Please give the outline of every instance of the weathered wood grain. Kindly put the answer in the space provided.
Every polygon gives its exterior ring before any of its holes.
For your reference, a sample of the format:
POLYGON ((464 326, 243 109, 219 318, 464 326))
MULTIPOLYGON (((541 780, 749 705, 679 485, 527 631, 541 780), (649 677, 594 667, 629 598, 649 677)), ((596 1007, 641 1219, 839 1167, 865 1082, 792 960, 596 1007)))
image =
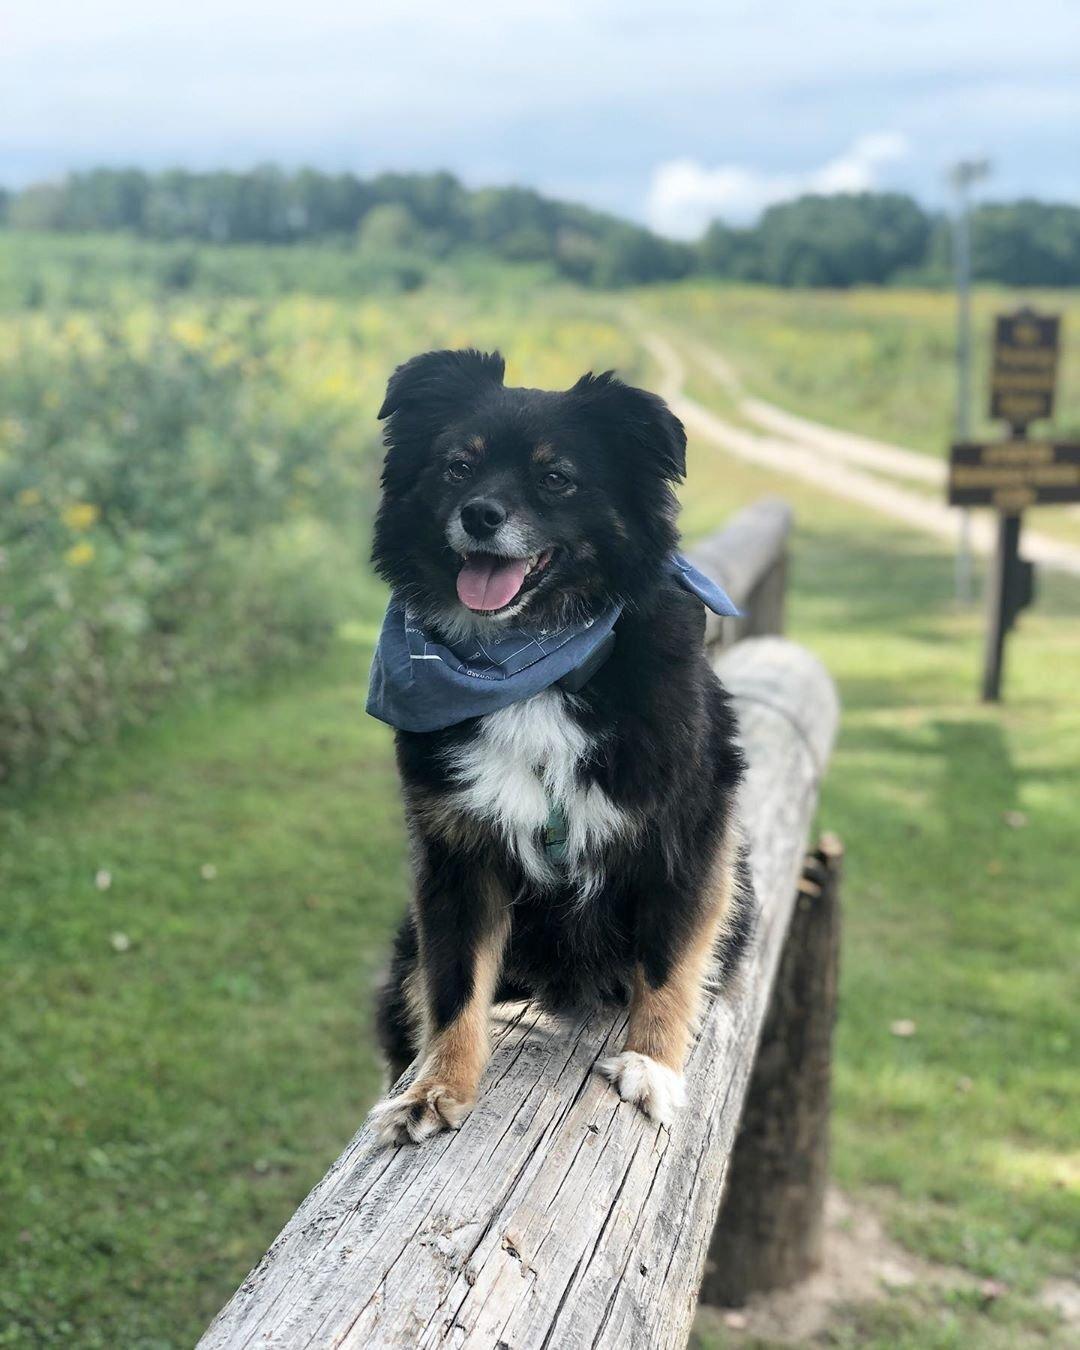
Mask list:
POLYGON ((716 578, 743 612, 741 619, 722 618, 706 611, 706 642, 727 647, 749 636, 775 635, 782 632, 788 543, 793 518, 790 506, 780 498, 765 498, 743 509, 723 527, 687 549, 687 556, 705 573, 716 578))
POLYGON ((688 1105, 668 1132, 623 1102, 593 1070, 596 1060, 619 1044, 624 1018, 610 1015, 555 1027, 527 1006, 504 1009, 476 1108, 461 1130, 414 1147, 382 1148, 364 1125, 206 1333, 201 1350, 249 1347, 468 1347, 486 1350, 576 1350, 580 1347, 656 1350, 685 1344, 759 1033, 795 895, 809 828, 838 716, 834 687, 816 658, 779 638, 749 639, 721 657, 717 666, 737 701, 750 767, 742 808, 763 915, 756 941, 738 986, 713 1000, 688 1065, 688 1105))

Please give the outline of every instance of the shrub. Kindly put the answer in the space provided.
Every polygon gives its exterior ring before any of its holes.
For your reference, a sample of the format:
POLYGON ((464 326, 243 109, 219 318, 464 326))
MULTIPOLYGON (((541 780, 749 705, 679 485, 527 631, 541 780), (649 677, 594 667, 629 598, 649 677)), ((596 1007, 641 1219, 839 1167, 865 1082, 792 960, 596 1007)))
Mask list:
POLYGON ((312 657, 330 641, 348 590, 343 579, 358 572, 359 544, 348 560, 345 538, 362 539, 373 490, 372 434, 359 434, 355 403, 325 388, 316 399, 281 389, 282 338, 266 332, 267 317, 250 308, 204 309, 134 315, 122 323, 112 315, 27 318, 0 369, 0 495, 5 503, 0 536, 0 778, 53 766, 88 738, 143 716, 182 679, 267 670, 312 657))

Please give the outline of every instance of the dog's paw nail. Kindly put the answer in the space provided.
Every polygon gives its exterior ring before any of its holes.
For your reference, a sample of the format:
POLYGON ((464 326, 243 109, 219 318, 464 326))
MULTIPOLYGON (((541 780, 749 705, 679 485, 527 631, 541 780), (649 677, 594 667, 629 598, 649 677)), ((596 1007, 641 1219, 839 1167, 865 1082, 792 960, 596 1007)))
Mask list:
POLYGON ((669 1126, 680 1108, 685 1104, 685 1089, 682 1075, 648 1056, 636 1051, 624 1051, 597 1064, 598 1071, 612 1083, 623 1100, 634 1103, 651 1119, 662 1125, 669 1126))
POLYGON ((377 1104, 371 1112, 371 1120, 376 1133, 384 1143, 398 1145, 409 1142, 419 1143, 444 1129, 458 1130, 471 1109, 472 1103, 463 1101, 451 1095, 441 1084, 415 1084, 397 1097, 389 1098, 377 1104))

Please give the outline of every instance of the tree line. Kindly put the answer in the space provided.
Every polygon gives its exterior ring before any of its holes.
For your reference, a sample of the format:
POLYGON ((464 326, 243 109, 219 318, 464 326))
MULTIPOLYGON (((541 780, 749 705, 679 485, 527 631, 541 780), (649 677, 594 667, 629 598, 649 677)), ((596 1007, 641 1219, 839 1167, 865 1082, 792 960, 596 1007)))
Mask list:
MULTIPOLYGON (((76 232, 124 231, 155 239, 284 244, 302 241, 343 241, 370 257, 438 259, 466 250, 480 251, 510 261, 550 263, 563 276, 593 286, 616 286, 707 275, 786 286, 829 287, 898 282, 945 284, 950 274, 949 220, 900 193, 809 195, 768 208, 754 226, 736 229, 716 220, 697 243, 675 242, 620 218, 519 187, 467 189, 451 173, 383 174, 367 179, 306 169, 291 173, 265 165, 244 173, 97 169, 0 195, 0 221, 16 229, 76 232)), ((1027 199, 979 206, 972 215, 973 272, 976 279, 1016 285, 1080 285, 1080 207, 1027 199)))

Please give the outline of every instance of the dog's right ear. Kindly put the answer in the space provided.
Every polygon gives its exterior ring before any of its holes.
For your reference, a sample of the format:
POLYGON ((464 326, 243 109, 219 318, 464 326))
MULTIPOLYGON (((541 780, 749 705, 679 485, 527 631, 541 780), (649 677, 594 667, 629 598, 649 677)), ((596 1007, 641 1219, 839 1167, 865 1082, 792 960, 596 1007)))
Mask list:
POLYGON ((415 357, 398 367, 392 375, 378 417, 387 420, 384 435, 386 450, 381 483, 387 499, 407 493, 417 480, 435 438, 455 420, 471 409, 484 393, 503 386, 504 362, 499 352, 483 353, 474 349, 432 351, 415 357))
POLYGON ((380 420, 402 413, 418 413, 422 416, 436 418, 452 416, 455 410, 466 406, 487 389, 502 386, 505 366, 504 360, 498 352, 484 353, 472 348, 460 350, 442 350, 425 353, 412 358, 397 368, 389 380, 385 398, 377 415, 380 420))

